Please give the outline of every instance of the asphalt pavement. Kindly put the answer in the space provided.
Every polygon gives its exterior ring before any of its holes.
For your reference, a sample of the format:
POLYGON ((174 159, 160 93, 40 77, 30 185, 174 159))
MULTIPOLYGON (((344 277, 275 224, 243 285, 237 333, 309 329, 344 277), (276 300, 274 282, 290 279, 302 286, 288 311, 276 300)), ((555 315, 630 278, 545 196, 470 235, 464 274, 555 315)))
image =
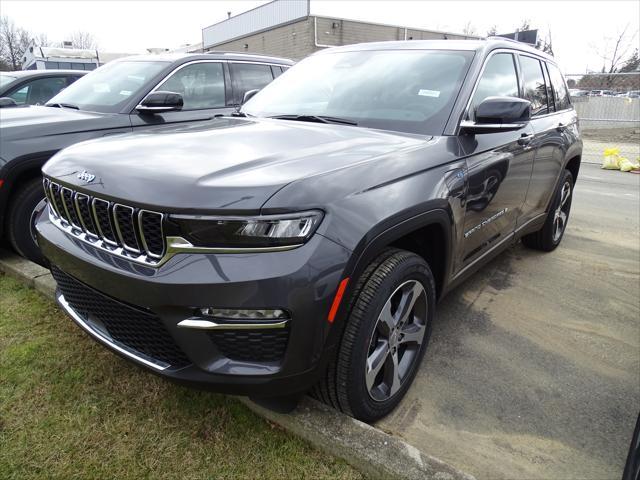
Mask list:
POLYGON ((552 253, 533 252, 518 244, 502 254, 444 299, 438 307, 431 343, 415 382, 398 409, 376 426, 406 439, 409 443, 481 479, 610 479, 620 479, 640 404, 640 175, 598 169, 597 165, 583 164, 574 196, 570 220, 561 246, 552 253))

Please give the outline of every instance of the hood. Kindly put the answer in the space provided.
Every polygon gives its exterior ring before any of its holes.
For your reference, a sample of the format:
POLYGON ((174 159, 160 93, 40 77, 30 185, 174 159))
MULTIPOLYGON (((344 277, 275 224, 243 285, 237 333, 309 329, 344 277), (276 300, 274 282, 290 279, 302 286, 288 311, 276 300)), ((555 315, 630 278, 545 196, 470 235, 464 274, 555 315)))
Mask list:
POLYGON ((152 130, 148 132, 89 141, 68 148, 54 156, 42 169, 46 175, 102 197, 169 212, 237 212, 258 211, 270 196, 291 182, 371 161, 380 156, 425 143, 427 138, 390 133, 349 126, 269 119, 221 118, 206 123, 178 128, 152 130), (92 182, 86 183, 78 179, 78 173, 85 171, 96 176, 92 182))
POLYGON ((99 122, 105 118, 112 117, 118 114, 106 114, 82 111, 66 108, 60 108, 40 106, 32 106, 28 107, 6 108, 1 110, 1 119, 0 130, 3 141, 63 133, 83 132, 99 128, 99 122))

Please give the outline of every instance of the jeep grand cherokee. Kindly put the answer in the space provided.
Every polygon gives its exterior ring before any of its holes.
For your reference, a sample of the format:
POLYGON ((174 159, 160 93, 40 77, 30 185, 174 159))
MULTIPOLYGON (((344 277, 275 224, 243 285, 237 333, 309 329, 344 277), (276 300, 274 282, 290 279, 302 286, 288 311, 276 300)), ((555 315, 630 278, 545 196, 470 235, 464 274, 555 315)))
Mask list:
POLYGON ((272 397, 313 390, 318 398, 357 418, 372 422, 391 411, 409 388, 427 348, 437 300, 485 262, 520 238, 529 247, 549 252, 559 245, 566 227, 582 149, 577 120, 563 77, 552 58, 520 43, 504 40, 478 41, 423 41, 375 43, 327 49, 302 61, 254 96, 236 115, 193 126, 86 142, 61 151, 43 167, 49 207, 37 222, 39 242, 57 280, 59 305, 93 338, 132 362, 173 380, 256 397, 272 397))

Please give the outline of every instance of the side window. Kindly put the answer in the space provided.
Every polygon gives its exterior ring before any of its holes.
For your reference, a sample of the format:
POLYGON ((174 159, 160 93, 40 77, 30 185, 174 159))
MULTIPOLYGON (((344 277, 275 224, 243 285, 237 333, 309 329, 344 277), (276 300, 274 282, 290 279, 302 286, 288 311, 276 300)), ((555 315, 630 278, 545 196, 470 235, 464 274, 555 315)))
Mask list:
POLYGON ((50 77, 37 79, 29 82, 7 96, 11 98, 19 104, 42 105, 66 87, 66 80, 62 77, 50 77))
POLYGON ((556 107, 556 111, 564 110, 570 108, 570 103, 569 94, 564 79, 561 74, 559 68, 552 64, 547 63, 549 73, 555 99, 556 107))
POLYGON ((29 90, 29 85, 25 85, 27 86, 22 87, 19 89, 14 91, 7 95, 6 96, 13 99, 18 105, 21 105, 26 103, 29 90))
POLYGON ((182 110, 192 110, 225 107, 225 89, 223 68, 222 63, 216 62, 202 62, 189 65, 179 70, 157 87, 157 90, 179 93, 183 96, 184 105, 182 110))
POLYGON ((508 53, 500 53, 491 57, 486 64, 483 72, 478 84, 471 103, 470 115, 474 116, 475 109, 485 98, 493 96, 518 96, 518 80, 513 55, 508 53))
POLYGON ((241 104, 245 92, 255 89, 261 89, 273 80, 273 76, 269 65, 251 64, 235 63, 230 65, 234 99, 234 104, 241 104))
POLYGON ((531 112, 532 116, 537 116, 549 113, 546 85, 540 61, 531 57, 520 55, 520 62, 524 85, 524 98, 531 102, 531 112))
POLYGON ((272 65, 271 68, 273 75, 274 79, 281 75, 283 72, 282 68, 280 66, 276 66, 272 65))

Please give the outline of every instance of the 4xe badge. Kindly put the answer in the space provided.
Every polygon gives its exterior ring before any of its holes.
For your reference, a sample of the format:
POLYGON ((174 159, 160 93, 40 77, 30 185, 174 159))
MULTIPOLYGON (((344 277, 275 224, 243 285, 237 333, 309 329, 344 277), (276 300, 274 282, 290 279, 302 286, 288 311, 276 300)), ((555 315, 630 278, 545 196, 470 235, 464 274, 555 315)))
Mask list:
POLYGON ((77 176, 78 179, 83 181, 87 183, 91 183, 95 178, 95 175, 90 173, 85 170, 81 171, 77 176))

